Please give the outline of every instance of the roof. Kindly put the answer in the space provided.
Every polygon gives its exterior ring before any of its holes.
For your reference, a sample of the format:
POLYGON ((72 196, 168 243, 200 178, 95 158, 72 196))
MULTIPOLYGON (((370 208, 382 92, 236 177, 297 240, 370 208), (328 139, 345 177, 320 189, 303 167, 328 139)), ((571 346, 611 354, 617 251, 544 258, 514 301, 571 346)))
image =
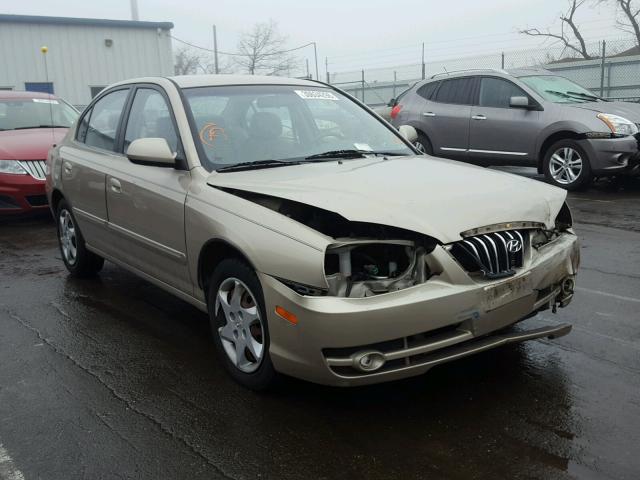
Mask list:
POLYGON ((158 22, 142 21, 120 20, 85 18, 42 16, 22 15, 0 14, 0 23, 20 23, 35 24, 58 25, 98 26, 111 27, 144 28, 169 30, 175 26, 172 22, 158 22))
POLYGON ((191 75, 168 77, 177 83, 179 87, 183 88, 213 86, 236 85, 294 85, 319 88, 322 84, 312 81, 301 79, 273 76, 255 75, 236 75, 221 74, 217 75, 191 75))
POLYGON ((41 98, 42 99, 53 99, 58 97, 47 93, 24 91, 20 91, 0 90, 0 100, 25 99, 41 98))

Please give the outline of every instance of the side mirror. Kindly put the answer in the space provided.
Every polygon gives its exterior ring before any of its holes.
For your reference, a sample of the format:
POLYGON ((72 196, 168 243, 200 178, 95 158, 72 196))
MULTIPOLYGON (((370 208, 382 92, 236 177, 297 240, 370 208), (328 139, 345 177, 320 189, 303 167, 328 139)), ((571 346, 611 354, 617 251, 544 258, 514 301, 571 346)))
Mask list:
POLYGON ((418 134, 415 128, 411 126, 407 125, 401 125, 398 129, 400 134, 409 142, 413 144, 414 143, 418 140, 418 134))
POLYGON ((388 107, 394 107, 396 104, 396 98, 391 98, 387 104, 388 107))
POLYGON ((177 153, 172 152, 167 142, 164 138, 142 138, 132 141, 128 148, 126 154, 129 160, 134 163, 139 163, 159 166, 174 167, 176 163, 176 159, 177 153))
POLYGON ((532 106, 529 102, 528 98, 524 96, 512 96, 514 97, 510 97, 510 102, 509 104, 511 108, 523 108, 527 109, 532 108, 532 106))

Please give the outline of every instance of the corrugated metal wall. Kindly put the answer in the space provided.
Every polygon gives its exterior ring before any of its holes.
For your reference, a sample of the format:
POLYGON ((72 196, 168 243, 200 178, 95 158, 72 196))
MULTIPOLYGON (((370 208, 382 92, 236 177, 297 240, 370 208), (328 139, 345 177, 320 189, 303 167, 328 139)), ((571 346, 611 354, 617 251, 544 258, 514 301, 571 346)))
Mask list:
POLYGON ((11 87, 15 90, 25 90, 25 82, 46 82, 43 58, 40 48, 45 44, 48 48, 47 59, 49 79, 54 85, 55 94, 75 105, 84 106, 91 100, 91 87, 102 87, 121 80, 135 77, 173 74, 173 61, 170 31, 151 28, 140 28, 12 23, 0 22, 0 88, 11 87), (104 44, 107 39, 113 40, 111 46, 104 44))

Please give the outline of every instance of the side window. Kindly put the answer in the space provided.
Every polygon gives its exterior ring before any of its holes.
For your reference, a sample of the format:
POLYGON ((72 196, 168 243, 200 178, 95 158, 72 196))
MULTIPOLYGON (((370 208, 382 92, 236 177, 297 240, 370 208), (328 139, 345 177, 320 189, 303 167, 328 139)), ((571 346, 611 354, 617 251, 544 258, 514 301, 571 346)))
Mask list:
POLYGON ((440 86, 435 95, 435 101, 442 103, 465 105, 469 105, 473 104, 474 78, 470 77, 471 78, 461 78, 442 81, 440 86))
POLYGON ((168 105, 161 93, 156 90, 148 88, 139 88, 136 92, 127 123, 124 144, 124 148, 125 152, 132 141, 141 138, 164 138, 167 142, 172 152, 178 151, 178 137, 173 123, 168 105))
POLYGON ((84 143, 90 146, 112 151, 115 151, 115 139, 118 125, 129 91, 128 89, 114 91, 106 95, 96 102, 92 108, 90 115, 85 115, 85 117, 89 116, 84 143))
POLYGON ((481 79, 479 101, 479 105, 482 106, 500 108, 509 108, 510 104, 510 98, 513 96, 528 96, 523 90, 511 82, 503 79, 486 77, 481 79))
POLYGON ((427 100, 431 99, 438 86, 440 82, 436 81, 437 82, 431 82, 424 85, 419 88, 416 92, 417 94, 427 100))

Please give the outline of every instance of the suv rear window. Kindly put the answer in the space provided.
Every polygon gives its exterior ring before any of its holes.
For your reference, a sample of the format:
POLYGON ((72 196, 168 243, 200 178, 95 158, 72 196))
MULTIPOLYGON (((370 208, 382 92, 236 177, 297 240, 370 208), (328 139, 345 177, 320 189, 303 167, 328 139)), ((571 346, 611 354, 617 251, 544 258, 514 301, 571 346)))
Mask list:
POLYGON ((473 105, 474 83, 474 78, 459 78, 442 81, 435 95, 435 101, 442 103, 466 105, 473 105))
POLYGON ((424 85, 418 88, 416 92, 417 94, 425 99, 430 100, 437 88, 440 83, 439 80, 435 82, 431 82, 424 85))

